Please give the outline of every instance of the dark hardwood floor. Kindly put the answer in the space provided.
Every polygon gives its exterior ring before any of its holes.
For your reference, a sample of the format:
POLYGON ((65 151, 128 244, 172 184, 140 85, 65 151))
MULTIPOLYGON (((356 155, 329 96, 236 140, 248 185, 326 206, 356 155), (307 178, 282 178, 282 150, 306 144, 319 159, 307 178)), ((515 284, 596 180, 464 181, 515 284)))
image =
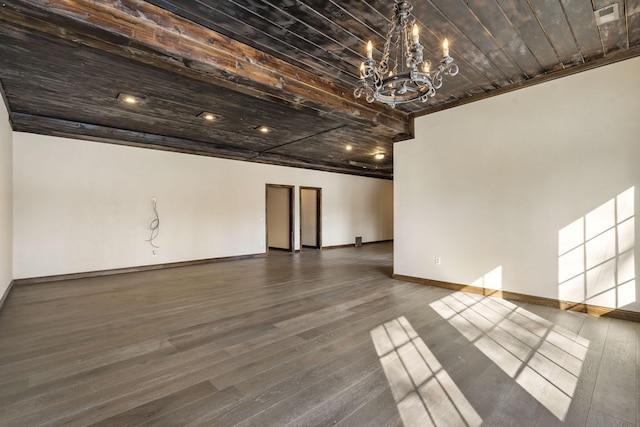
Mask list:
POLYGON ((392 280, 392 243, 293 254, 275 253, 267 257, 145 272, 14 287, 0 314, 0 424, 6 426, 64 425, 257 426, 359 426, 433 425, 540 426, 566 425, 639 426, 640 374, 640 324, 450 291, 392 280))

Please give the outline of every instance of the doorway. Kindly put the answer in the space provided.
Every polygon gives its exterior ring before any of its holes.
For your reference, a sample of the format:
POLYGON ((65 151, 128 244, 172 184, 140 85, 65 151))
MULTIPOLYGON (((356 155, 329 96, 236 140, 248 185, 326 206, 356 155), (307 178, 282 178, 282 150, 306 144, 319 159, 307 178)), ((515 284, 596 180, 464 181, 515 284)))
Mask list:
POLYGON ((300 187, 300 233, 301 249, 306 248, 321 249, 321 188, 311 187, 300 187))
POLYGON ((284 185, 266 184, 266 245, 267 252, 272 249, 293 252, 294 246, 293 220, 294 216, 294 187, 284 185))

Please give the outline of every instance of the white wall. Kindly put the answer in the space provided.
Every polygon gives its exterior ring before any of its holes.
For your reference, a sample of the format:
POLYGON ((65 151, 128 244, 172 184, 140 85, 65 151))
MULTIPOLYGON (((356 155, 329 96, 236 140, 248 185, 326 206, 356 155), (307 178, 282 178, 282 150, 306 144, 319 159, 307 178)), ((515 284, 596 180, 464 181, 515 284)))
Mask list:
POLYGON ((395 234, 395 274, 490 287, 526 294, 640 311, 640 291, 635 275, 640 266, 634 250, 640 202, 640 58, 636 58, 416 119, 416 139, 395 144, 394 160, 395 234), (442 265, 435 265, 435 257, 442 257, 442 265))
MULTIPOLYGON (((296 185, 295 195, 300 186, 323 187, 323 242, 327 246, 353 243, 356 235, 364 235, 364 242, 393 239, 393 182, 385 180, 149 150, 15 132, 14 138, 14 275, 16 279, 202 259, 265 253, 265 184, 296 185), (160 247, 154 257, 150 244, 145 241, 150 235, 149 225, 154 217, 150 200, 156 197, 160 220, 159 236, 154 242, 160 247)), ((295 247, 299 249, 299 201, 296 195, 295 210, 295 247)))
POLYGON ((2 99, 0 97, 0 299, 5 294, 13 278, 12 264, 13 252, 12 248, 13 234, 13 185, 12 148, 13 144, 12 139, 12 132, 8 117, 8 112, 2 99))

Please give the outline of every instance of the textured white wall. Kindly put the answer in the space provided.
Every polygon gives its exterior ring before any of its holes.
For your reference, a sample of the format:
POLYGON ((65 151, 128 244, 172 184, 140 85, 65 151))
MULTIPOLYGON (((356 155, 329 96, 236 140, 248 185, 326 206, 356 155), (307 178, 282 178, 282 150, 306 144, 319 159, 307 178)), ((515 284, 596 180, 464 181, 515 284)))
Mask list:
POLYGON ((395 234, 395 274, 491 287, 537 296, 585 301, 594 304, 640 311, 640 290, 635 276, 640 266, 634 247, 637 240, 640 180, 640 57, 445 111, 418 118, 415 123, 416 139, 395 144, 394 160, 395 234), (603 236, 593 240, 588 229, 601 221, 603 236), (576 233, 568 237, 568 225, 578 224, 576 233), (442 265, 435 265, 434 257, 442 257, 442 265), (615 214, 626 210, 625 218, 615 214), (613 222, 613 229, 603 223, 613 222))
POLYGON ((14 137, 14 277, 24 278, 261 253, 265 252, 265 184, 295 185, 295 247, 300 248, 298 186, 322 187, 324 198, 323 242, 325 246, 353 243, 356 235, 364 235, 364 242, 393 239, 393 185, 392 181, 181 154, 15 132, 14 137), (155 257, 149 244, 149 225, 154 217, 150 201, 156 197, 160 220, 160 231, 155 243, 160 246, 155 257))
POLYGON ((13 197, 12 136, 12 131, 9 122, 7 110, 2 99, 0 97, 0 298, 4 295, 13 278, 12 266, 13 216, 13 197))

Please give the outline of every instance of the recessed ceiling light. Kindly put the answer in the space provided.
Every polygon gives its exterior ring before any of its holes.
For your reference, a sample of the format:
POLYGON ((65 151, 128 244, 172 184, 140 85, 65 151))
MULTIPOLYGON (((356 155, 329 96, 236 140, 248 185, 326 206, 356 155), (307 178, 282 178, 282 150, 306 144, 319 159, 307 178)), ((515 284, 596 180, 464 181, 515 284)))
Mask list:
POLYGON ((353 147, 350 145, 346 145, 345 149, 347 150, 345 151, 352 151, 353 147))
POLYGON ((261 133, 265 133, 265 134, 270 132, 270 128, 267 128, 269 127, 263 125, 257 128, 261 133))
POLYGON ((213 121, 217 118, 216 117, 213 113, 207 112, 203 112, 199 114, 198 117, 203 119, 207 121, 213 121))
POLYGON ((130 94, 120 93, 117 98, 120 101, 126 104, 133 105, 138 104, 142 102, 144 98, 136 96, 130 94))
POLYGON ((380 160, 384 159, 385 155, 382 153, 378 153, 374 155, 375 159, 380 160))

